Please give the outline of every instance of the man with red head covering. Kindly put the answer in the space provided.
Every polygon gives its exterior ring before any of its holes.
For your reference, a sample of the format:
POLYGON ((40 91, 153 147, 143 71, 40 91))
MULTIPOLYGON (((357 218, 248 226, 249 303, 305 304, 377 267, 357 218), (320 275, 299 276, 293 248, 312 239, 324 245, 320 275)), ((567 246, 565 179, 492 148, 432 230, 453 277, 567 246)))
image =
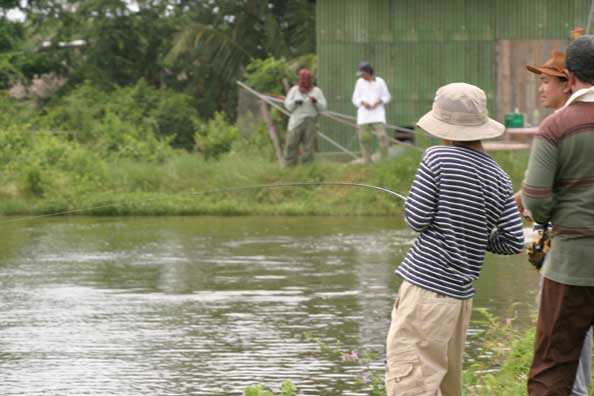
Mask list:
POLYGON ((305 163, 313 161, 314 157, 315 146, 317 138, 317 120, 320 112, 326 109, 327 103, 322 91, 313 84, 311 72, 307 69, 301 69, 299 73, 299 82, 297 86, 292 87, 285 99, 285 106, 291 114, 289 120, 285 151, 285 166, 295 166, 298 161, 298 148, 302 145, 302 151, 301 162, 305 163))

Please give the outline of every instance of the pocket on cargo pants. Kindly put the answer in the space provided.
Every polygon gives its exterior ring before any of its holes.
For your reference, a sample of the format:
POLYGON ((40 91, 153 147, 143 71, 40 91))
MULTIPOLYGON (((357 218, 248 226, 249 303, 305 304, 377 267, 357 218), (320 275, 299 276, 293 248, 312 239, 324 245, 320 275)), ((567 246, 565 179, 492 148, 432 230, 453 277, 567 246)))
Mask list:
POLYGON ((421 363, 418 353, 414 346, 409 344, 399 344, 392 349, 387 357, 386 380, 386 392, 387 396, 408 396, 421 395, 426 389, 421 363))

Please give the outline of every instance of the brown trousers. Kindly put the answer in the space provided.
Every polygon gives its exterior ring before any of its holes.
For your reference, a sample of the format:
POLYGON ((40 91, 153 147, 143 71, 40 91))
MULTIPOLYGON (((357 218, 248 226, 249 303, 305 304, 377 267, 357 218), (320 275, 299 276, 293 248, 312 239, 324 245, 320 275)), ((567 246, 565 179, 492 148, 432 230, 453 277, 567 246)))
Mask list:
POLYGON ((594 287, 586 287, 566 285, 544 278, 536 335, 534 356, 528 379, 528 395, 533 396, 570 396, 585 335, 594 322, 594 287))

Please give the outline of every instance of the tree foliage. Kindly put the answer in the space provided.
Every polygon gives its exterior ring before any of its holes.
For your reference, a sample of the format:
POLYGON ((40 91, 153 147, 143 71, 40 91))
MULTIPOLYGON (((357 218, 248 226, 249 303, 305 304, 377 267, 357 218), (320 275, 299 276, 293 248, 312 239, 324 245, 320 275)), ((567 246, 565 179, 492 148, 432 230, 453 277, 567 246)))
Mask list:
MULTIPOLYGON (((178 33, 174 36, 173 46, 166 59, 168 64, 175 65, 189 74, 206 69, 209 75, 219 82, 219 86, 223 87, 225 92, 235 92, 234 83, 246 71, 246 66, 254 59, 264 59, 270 57, 291 59, 315 52, 315 34, 314 3, 309 0, 247 0, 243 1, 221 0, 203 4, 201 8, 188 13, 190 17, 187 24, 183 24, 178 33)), ((235 96, 220 98, 221 102, 235 102, 235 96)))
POLYGON ((0 18, 0 83, 5 89, 13 80, 29 81, 36 76, 52 72, 69 77, 66 91, 86 81, 105 89, 135 84, 141 78, 153 87, 170 87, 193 97, 202 117, 210 117, 218 110, 233 116, 236 100, 236 81, 245 71, 246 65, 254 59, 263 59, 269 57, 292 59, 315 52, 314 2, 310 0, 214 0, 197 2, 185 0, 139 0, 132 2, 125 0, 31 0, 25 1, 1 0, 0 8, 5 15, 9 9, 18 8, 25 17, 23 23, 0 18))
MULTIPOLYGON (((282 81, 294 79, 296 65, 311 63, 315 46, 314 1, 308 0, 218 0, 198 1, 176 0, 0 0, 0 88, 19 100, 32 100, 28 111, 38 114, 22 120, 33 129, 46 128, 60 133, 79 144, 88 145, 103 153, 130 158, 159 159, 162 144, 202 152, 207 157, 215 157, 231 149, 231 144, 239 135, 233 125, 237 103, 237 79, 245 78, 258 89, 283 94, 282 81), (9 11, 17 9, 23 16, 22 20, 8 19, 9 11)), ((13 100, 4 115, 0 115, 0 123, 22 108, 13 100)))

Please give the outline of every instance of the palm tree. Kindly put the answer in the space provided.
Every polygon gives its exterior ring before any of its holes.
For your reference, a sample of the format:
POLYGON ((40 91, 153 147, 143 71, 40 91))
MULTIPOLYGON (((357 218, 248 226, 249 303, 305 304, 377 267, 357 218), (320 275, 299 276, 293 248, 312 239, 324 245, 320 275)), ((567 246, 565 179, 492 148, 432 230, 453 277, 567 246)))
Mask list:
POLYGON ((291 59, 315 51, 315 34, 314 3, 310 0, 220 0, 212 2, 207 10, 203 4, 197 16, 190 24, 181 28, 174 41, 174 45, 167 58, 168 62, 173 63, 181 59, 189 59, 193 65, 208 65, 212 71, 225 81, 233 81, 241 75, 245 66, 251 58, 280 57, 291 59))

